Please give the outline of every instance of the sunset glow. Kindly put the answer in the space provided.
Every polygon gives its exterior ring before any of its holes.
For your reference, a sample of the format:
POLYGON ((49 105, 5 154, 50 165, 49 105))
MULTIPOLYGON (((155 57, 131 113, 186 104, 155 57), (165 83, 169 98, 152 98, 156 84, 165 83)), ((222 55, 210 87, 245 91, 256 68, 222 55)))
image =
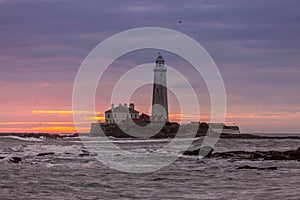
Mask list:
MULTIPOLYGON (((120 104, 125 102, 119 99, 112 102, 112 91, 117 81, 126 73, 136 66, 148 63, 154 63, 158 52, 163 54, 166 64, 186 77, 194 89, 199 104, 200 116, 193 116, 181 111, 176 95, 192 95, 185 93, 174 95, 168 90, 170 119, 182 123, 187 123, 196 119, 210 123, 211 106, 209 91, 203 78, 186 60, 170 52, 159 49, 142 49, 122 55, 109 66, 99 80, 94 99, 96 112, 86 111, 72 111, 72 97, 74 82, 78 71, 86 56, 100 43, 114 34, 137 27, 161 27, 171 29, 185 34, 202 45, 216 64, 223 79, 227 98, 227 108, 226 123, 239 125, 242 132, 277 132, 300 133, 300 95, 299 90, 300 80, 299 53, 300 49, 299 40, 300 31, 297 25, 297 6, 278 12, 285 4, 281 3, 271 6, 267 3, 253 4, 249 2, 237 2, 231 6, 223 2, 205 3, 193 2, 184 6, 180 3, 154 3, 140 7, 137 2, 124 7, 107 1, 104 8, 93 1, 90 6, 83 2, 75 2, 71 4, 62 1, 57 4, 50 1, 44 4, 37 1, 26 4, 16 1, 1 1, 1 12, 0 51, 0 132, 75 132, 73 114, 78 114, 86 120, 87 126, 89 122, 104 121, 105 111, 111 108, 111 103, 120 104), (235 12, 246 9, 248 12, 235 12), (266 10, 270 11, 269 15, 264 14, 266 10), (168 8, 166 12, 161 12, 164 8, 168 8)), ((130 100, 135 103, 137 110, 150 115, 151 105, 152 85, 137 89, 130 100)), ((174 88, 185 88, 175 77, 174 88)), ((134 83, 144 77, 137 76, 130 80, 134 83)), ((149 77, 153 78, 153 68, 149 72, 149 77)), ((98 68, 103 67, 101 61, 98 68)), ((141 38, 134 40, 138 42, 141 38)))
MULTIPOLYGON (((31 112, 40 117, 37 118, 46 116, 49 119, 62 119, 62 121, 18 121, 16 122, 12 121, 0 122, 0 132, 38 132, 69 133, 73 133, 77 132, 74 123, 72 119, 72 111, 68 110, 34 110, 31 112), (64 116, 69 115, 68 120, 70 121, 66 121, 64 116)), ((286 123, 291 123, 291 120, 300 121, 300 112, 291 113, 281 112, 254 112, 245 114, 239 113, 227 113, 226 120, 227 125, 240 125, 242 130, 249 124, 260 126, 259 127, 264 125, 266 120, 273 124, 277 124, 276 129, 279 125, 283 125, 286 123)), ((181 113, 170 113, 170 120, 178 122, 188 122, 195 117, 194 116, 184 115, 179 114, 181 113)), ((88 127, 90 121, 98 122, 104 122, 106 117, 102 116, 90 117, 86 117, 87 120, 85 126, 88 127)), ((201 122, 210 122, 210 115, 200 115, 201 122)), ((89 132, 89 128, 85 128, 81 131, 85 132, 89 132)), ((82 114, 87 114, 90 112, 82 112, 82 114)), ((101 111, 96 113, 100 115, 101 111)))
POLYGON ((299 181, 300 165, 300 0, 188 0, 165 0, 161 1, 133 0, 0 0, 0 186, 0 200, 19 199, 99 199, 103 200, 120 199, 237 199, 300 199, 299 181))
MULTIPOLYGON (((70 115, 74 113, 72 110, 34 110, 31 112, 41 114, 55 114, 66 115, 70 115)), ((100 112, 96 112, 80 111, 76 111, 77 114, 100 114, 100 112)))

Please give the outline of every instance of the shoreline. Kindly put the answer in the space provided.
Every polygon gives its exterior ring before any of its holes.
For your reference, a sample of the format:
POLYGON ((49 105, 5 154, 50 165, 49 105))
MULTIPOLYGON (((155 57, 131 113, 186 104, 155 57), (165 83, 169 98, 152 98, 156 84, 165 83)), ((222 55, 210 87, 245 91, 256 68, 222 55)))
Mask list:
MULTIPOLYGON (((274 135, 270 134, 270 136, 255 134, 250 134, 246 133, 236 134, 223 133, 220 135, 220 139, 295 139, 300 140, 300 133, 299 136, 293 135, 292 137, 291 135, 285 136, 282 133, 282 136, 274 135)), ((84 135, 82 134, 74 133, 66 134, 68 133, 63 134, 53 133, 0 133, 0 137, 3 136, 16 136, 26 138, 31 137, 35 138, 39 138, 43 137, 48 139, 54 139, 70 137, 79 137, 79 135, 84 135)), ((175 134, 170 134, 172 135, 168 135, 162 136, 163 135, 151 137, 151 139, 155 139, 174 138, 175 134)), ((135 138, 139 138, 127 135, 129 136, 128 137, 113 137, 116 138, 128 138, 126 139, 135 138)), ((94 136, 88 133, 83 133, 87 135, 85 136, 89 136, 93 137, 94 136)), ((201 135, 202 138, 206 135, 201 135)), ((106 135, 109 136, 114 136, 110 135, 106 135)))

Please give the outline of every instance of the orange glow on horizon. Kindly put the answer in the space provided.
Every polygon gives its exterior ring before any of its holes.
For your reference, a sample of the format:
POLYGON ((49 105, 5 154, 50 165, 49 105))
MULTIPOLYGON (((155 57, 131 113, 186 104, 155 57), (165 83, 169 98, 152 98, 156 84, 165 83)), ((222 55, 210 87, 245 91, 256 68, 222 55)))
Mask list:
MULTIPOLYGON (((58 133, 77 133, 74 122, 72 118, 73 110, 34 110, 30 112, 37 116, 34 119, 38 121, 6 121, 0 122, 0 132, 31 132, 58 133), (66 118, 60 118, 60 116, 70 116, 66 118), (58 121, 61 119, 63 121, 58 121)), ((300 121, 300 112, 232 112, 226 114, 226 125, 238 125, 242 129, 249 127, 251 128, 255 125, 262 125, 267 124, 274 125, 285 125, 286 123, 290 123, 290 121, 300 121)), ((180 123, 188 123, 192 121, 195 122, 197 121, 210 123, 210 117, 209 113, 202 113, 201 117, 196 117, 192 115, 187 114, 175 113, 169 113, 170 121, 174 121, 180 123)), ((92 115, 88 112, 84 111, 80 111, 79 113, 84 115, 86 121, 81 122, 83 123, 78 124, 80 128, 80 132, 89 132, 90 122, 101 122, 105 121, 105 117, 98 112, 94 113, 96 115, 92 115)))
POLYGON ((90 120, 97 121, 101 122, 99 121, 105 121, 105 116, 98 116, 94 117, 88 118, 90 120))
POLYGON ((75 114, 73 113, 80 114, 101 114, 98 112, 82 111, 75 111, 75 112, 71 110, 33 110, 32 113, 37 114, 53 114, 68 115, 75 114))
MULTIPOLYGON (((77 129, 73 126, 56 126, 52 127, 36 127, 29 129, 34 132, 38 132, 55 133, 76 133, 77 131, 77 129)), ((89 132, 91 130, 82 128, 80 131, 83 132, 81 131, 85 132, 89 132)))
POLYGON ((0 122, 0 125, 41 125, 39 126, 48 125, 74 125, 74 122, 0 122))
MULTIPOLYGON (((0 132, 5 133, 10 132, 23 133, 27 132, 38 133, 76 133, 77 131, 74 126, 55 126, 53 127, 35 127, 25 128, 19 129, 21 128, 0 128, 0 132)), ((89 132, 89 129, 81 129, 81 132, 89 132)))

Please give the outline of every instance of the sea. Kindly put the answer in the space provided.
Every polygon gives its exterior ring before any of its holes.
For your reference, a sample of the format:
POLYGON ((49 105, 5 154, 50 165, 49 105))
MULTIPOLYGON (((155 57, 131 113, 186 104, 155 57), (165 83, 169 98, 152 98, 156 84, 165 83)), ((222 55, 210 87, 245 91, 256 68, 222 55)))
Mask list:
MULTIPOLYGON (((270 199, 300 199, 300 161, 243 160, 212 158, 202 158, 198 156, 183 156, 173 148, 172 152, 164 151, 164 156, 168 155, 172 156, 177 155, 177 159, 166 166, 153 171, 139 172, 139 165, 136 166, 136 173, 119 170, 102 161, 98 156, 102 152, 91 148, 96 145, 86 146, 88 140, 93 144, 94 138, 84 137, 84 144, 81 137, 68 137, 55 139, 45 138, 24 138, 16 136, 0 136, 0 199, 6 200, 11 199, 146 199, 243 199, 251 200, 270 199), (246 165, 257 167, 277 167, 277 170, 242 169, 237 168, 246 165), (13 156, 22 159, 16 162, 12 162, 13 156)), ((214 152, 239 151, 281 151, 292 150, 300 147, 300 140, 290 139, 219 139, 214 148, 214 152)), ((121 149, 125 150, 128 158, 133 157, 137 152, 148 156, 171 143, 172 139, 121 139, 111 138, 107 141, 99 139, 96 144, 100 146, 110 142, 121 149)), ((204 138, 196 138, 189 148, 197 148, 204 138)), ((112 159, 120 157, 120 153, 112 150, 108 155, 107 159, 112 159)), ((180 146, 181 138, 175 143, 180 146)))

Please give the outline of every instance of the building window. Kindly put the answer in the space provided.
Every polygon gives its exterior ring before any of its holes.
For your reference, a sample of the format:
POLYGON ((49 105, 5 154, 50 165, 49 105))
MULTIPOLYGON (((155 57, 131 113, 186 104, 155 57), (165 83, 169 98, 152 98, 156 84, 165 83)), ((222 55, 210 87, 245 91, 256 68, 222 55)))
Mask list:
POLYGON ((110 114, 107 114, 107 117, 110 118, 110 114))

